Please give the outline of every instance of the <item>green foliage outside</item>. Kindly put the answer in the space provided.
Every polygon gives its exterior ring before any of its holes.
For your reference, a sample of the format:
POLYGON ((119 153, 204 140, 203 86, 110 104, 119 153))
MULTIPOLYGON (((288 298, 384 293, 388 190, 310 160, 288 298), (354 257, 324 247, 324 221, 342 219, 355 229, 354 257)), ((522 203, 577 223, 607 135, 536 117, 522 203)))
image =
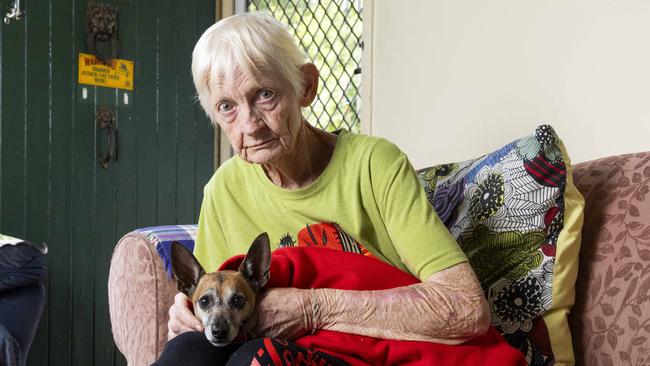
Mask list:
POLYGON ((309 122, 326 130, 331 131, 342 128, 356 132, 360 131, 359 113, 360 109, 360 89, 361 75, 353 73, 361 67, 361 48, 359 44, 362 32, 362 21, 361 16, 362 0, 326 0, 322 1, 302 0, 251 0, 248 6, 248 11, 267 10, 277 19, 287 25, 314 64, 319 68, 321 75, 318 96, 310 108, 306 109, 304 113, 309 122))

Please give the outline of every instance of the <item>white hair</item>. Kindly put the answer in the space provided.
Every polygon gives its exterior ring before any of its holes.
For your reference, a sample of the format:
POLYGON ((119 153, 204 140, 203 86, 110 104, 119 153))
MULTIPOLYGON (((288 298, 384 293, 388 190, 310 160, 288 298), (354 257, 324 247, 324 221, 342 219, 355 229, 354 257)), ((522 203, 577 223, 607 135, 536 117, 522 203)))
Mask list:
POLYGON ((195 45, 192 57, 192 75, 200 103, 214 124, 216 123, 214 102, 211 91, 217 83, 233 77, 236 70, 253 75, 269 75, 276 80, 286 83, 290 90, 296 96, 302 95, 304 87, 301 67, 308 62, 306 54, 299 48, 291 35, 283 25, 269 14, 264 12, 250 12, 226 18, 216 23, 206 30, 195 45))

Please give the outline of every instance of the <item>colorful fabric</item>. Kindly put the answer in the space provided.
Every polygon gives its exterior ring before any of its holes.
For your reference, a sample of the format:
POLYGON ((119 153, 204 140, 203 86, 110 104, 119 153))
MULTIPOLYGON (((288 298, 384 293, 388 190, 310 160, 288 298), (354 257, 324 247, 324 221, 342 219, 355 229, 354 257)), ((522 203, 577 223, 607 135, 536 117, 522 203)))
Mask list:
MULTIPOLYGON (((427 342, 403 341, 381 339, 325 330, 320 330, 311 335, 303 336, 293 341, 298 345, 333 356, 354 366, 395 365, 407 366, 434 365, 497 365, 502 366, 526 364, 522 354, 505 342, 493 327, 487 333, 460 345, 453 346, 427 342)), ((420 282, 417 278, 377 259, 344 251, 305 247, 280 248, 272 253, 271 275, 267 288, 282 287, 307 288, 329 288, 353 290, 378 290, 410 285, 420 282)), ((236 270, 244 257, 238 255, 224 263, 220 269, 236 270)))
POLYGON ((251 341, 247 343, 236 351, 229 360, 227 366, 231 365, 270 366, 300 365, 327 366, 349 366, 349 364, 329 355, 300 346, 292 342, 269 338, 264 338, 251 341))
POLYGON ((163 262, 165 270, 170 279, 172 277, 171 256, 171 243, 175 241, 180 243, 192 252, 196 238, 197 225, 170 225, 166 226, 158 226, 141 228, 134 231, 138 232, 147 237, 148 240, 155 245, 156 250, 163 262))
POLYGON ((234 255, 245 253, 256 236, 267 231, 273 248, 299 246, 319 246, 366 254, 382 260, 423 279, 436 272, 467 260, 465 256, 431 207, 414 170, 405 155, 393 144, 381 138, 358 135, 343 131, 338 137, 331 161, 318 179, 307 187, 295 190, 282 189, 271 182, 260 165, 246 163, 238 157, 230 159, 220 167, 205 188, 199 223, 198 235, 194 254, 207 271, 215 270, 220 263, 234 255))
POLYGON ((572 363, 573 357, 566 313, 573 302, 573 297, 584 202, 571 182, 571 168, 563 146, 551 126, 543 125, 538 127, 533 135, 515 141, 485 156, 460 163, 444 164, 420 170, 418 174, 432 205, 468 257, 481 283, 491 308, 491 322, 511 344, 522 351, 530 365, 538 365, 572 363))

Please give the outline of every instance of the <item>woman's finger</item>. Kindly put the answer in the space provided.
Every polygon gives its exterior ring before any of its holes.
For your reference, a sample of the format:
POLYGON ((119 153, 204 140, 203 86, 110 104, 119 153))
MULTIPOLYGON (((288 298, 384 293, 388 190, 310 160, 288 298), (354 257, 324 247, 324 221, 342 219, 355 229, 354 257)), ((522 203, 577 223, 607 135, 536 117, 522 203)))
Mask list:
POLYGON ((169 322, 168 323, 168 329, 172 332, 176 334, 178 334, 189 331, 193 331, 196 330, 196 329, 184 323, 178 319, 176 318, 170 318, 169 322))
POLYGON ((168 326, 170 330, 177 334, 183 332, 196 330, 197 331, 203 331, 203 327, 201 323, 192 312, 192 305, 190 300, 184 293, 179 293, 175 296, 175 300, 169 311, 170 319, 168 326))

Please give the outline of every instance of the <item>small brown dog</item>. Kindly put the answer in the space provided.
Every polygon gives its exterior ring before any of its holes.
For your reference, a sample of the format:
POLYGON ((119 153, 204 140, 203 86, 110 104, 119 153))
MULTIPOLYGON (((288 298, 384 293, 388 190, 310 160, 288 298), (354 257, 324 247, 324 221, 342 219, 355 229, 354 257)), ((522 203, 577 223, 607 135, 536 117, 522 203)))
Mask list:
POLYGON ((254 313, 258 297, 262 288, 269 281, 271 259, 269 239, 267 233, 262 233, 253 242, 244 260, 237 271, 226 270, 206 273, 192 253, 182 245, 176 242, 172 243, 171 258, 173 272, 178 284, 178 289, 189 297, 193 303, 195 316, 203 323, 205 335, 209 342, 216 346, 225 346, 234 340, 237 336, 240 328, 254 313))

